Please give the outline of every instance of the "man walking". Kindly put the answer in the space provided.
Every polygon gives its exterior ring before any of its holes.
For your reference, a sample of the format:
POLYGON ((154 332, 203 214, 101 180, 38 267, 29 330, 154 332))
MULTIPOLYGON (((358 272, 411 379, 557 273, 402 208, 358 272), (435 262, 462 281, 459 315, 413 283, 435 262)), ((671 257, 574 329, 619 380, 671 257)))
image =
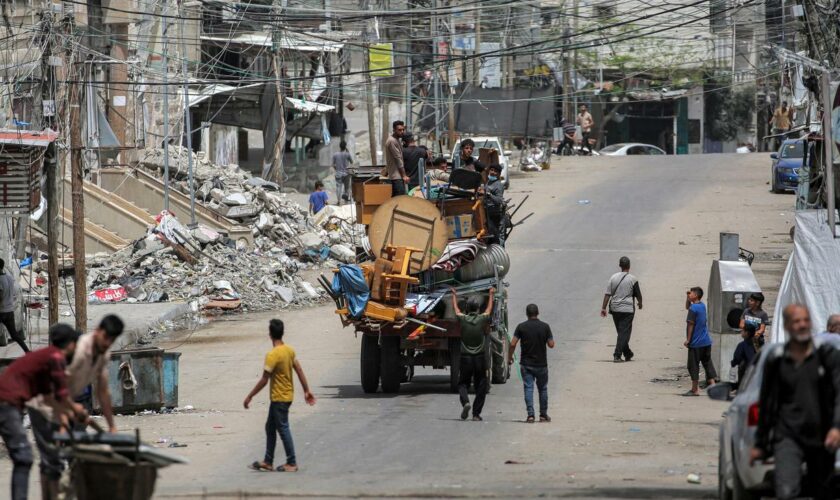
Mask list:
POLYGON ((586 147, 590 154, 592 153, 592 146, 590 142, 590 137, 592 128, 594 125, 594 121, 585 104, 581 104, 579 107, 579 111, 576 122, 581 127, 582 139, 582 147, 586 147))
POLYGON ((79 332, 68 325, 59 323, 52 326, 49 331, 50 346, 24 355, 9 365, 0 375, 0 432, 14 466, 12 474, 11 489, 11 499, 16 500, 27 500, 29 473, 33 460, 33 454, 22 423, 25 404, 39 395, 44 395, 47 403, 53 406, 63 425, 68 428, 67 417, 70 413, 82 420, 88 416, 81 406, 70 401, 65 371, 66 361, 73 356, 79 332))
POLYGON ((316 400, 310 389, 305 375, 293 349, 283 342, 284 324, 280 319, 272 319, 269 324, 269 335, 274 348, 266 354, 262 376, 245 399, 243 405, 245 409, 249 408, 252 398, 257 394, 270 382, 270 406, 265 426, 266 438, 266 449, 263 462, 252 462, 251 469, 262 471, 272 471, 277 436, 279 432, 286 456, 285 464, 278 466, 276 470, 282 472, 297 472, 298 470, 294 446, 289 424, 289 410, 294 398, 294 388, 292 370, 296 373, 304 392, 305 401, 310 405, 314 405, 316 400))
POLYGON ((26 344, 24 335, 16 328, 15 317, 15 313, 17 298, 19 290, 18 284, 11 273, 6 271, 4 260, 0 259, 0 321, 8 332, 10 337, 18 344, 25 353, 31 351, 26 344))
POLYGON ((351 187, 351 176, 349 172, 349 167, 353 162, 352 155, 348 152, 346 143, 343 139, 339 144, 340 150, 333 155, 332 160, 332 165, 335 171, 336 189, 336 195, 339 206, 342 201, 350 201, 351 187))
POLYGON ((783 346, 774 346, 765 363, 759 398, 758 422, 754 447, 751 451, 751 462, 775 458, 775 497, 781 500, 797 498, 801 495, 812 496, 818 500, 836 498, 829 483, 834 469, 834 454, 840 446, 840 352, 827 343, 818 347, 812 342, 810 313, 804 305, 793 304, 786 307, 783 312, 784 327, 790 337, 783 346), (803 464, 807 464, 807 476, 803 478, 803 464), (804 485, 808 485, 813 491, 802 491, 804 485))
POLYGON ((692 382, 691 390, 683 394, 687 396, 699 396, 699 367, 702 363, 708 385, 714 384, 717 376, 711 355, 712 341, 707 329, 707 312, 706 307, 702 300, 704 293, 701 287, 693 287, 686 293, 686 308, 688 312, 687 317, 686 338, 684 345, 688 350, 687 368, 692 382))
POLYGON ((621 271, 611 276, 602 302, 601 317, 606 317, 608 309, 613 318, 617 334, 616 344, 613 356, 614 362, 622 362, 622 355, 625 361, 631 361, 634 355, 629 345, 634 317, 637 303, 640 311, 643 307, 642 296, 637 278, 630 273, 630 259, 623 255, 618 262, 621 271))
MULTIPOLYGON (((92 409, 92 399, 89 386, 93 385, 102 413, 107 423, 109 432, 113 433, 117 432, 113 412, 108 379, 108 366, 111 356, 111 347, 116 339, 123 333, 125 323, 116 315, 107 315, 100 321, 99 325, 94 331, 81 335, 78 339, 72 360, 66 370, 68 390, 70 397, 83 406, 89 413, 92 409)), ((46 401, 44 396, 39 396, 27 404, 33 432, 39 450, 41 478, 42 498, 50 500, 59 498, 59 482, 63 468, 63 462, 54 443, 53 434, 60 424, 60 418, 46 401)))
POLYGON ((407 193, 406 186, 410 179, 407 174, 404 166, 403 149, 401 139, 405 132, 405 125, 403 121, 393 121, 393 133, 386 141, 384 148, 384 152, 386 167, 386 174, 392 186, 392 196, 404 195, 407 193))
POLYGON ((491 314, 493 309, 495 289, 490 288, 487 307, 483 313, 479 313, 481 303, 477 297, 471 297, 467 302, 465 315, 460 309, 455 289, 451 287, 453 309, 459 322, 461 335, 460 356, 460 369, 458 386, 460 401, 462 406, 461 419, 466 420, 472 408, 472 421, 482 421, 481 412, 483 408, 488 388, 486 353, 486 339, 491 314), (471 380, 474 386, 475 396, 472 407, 469 402, 468 391, 471 380))
POLYGON ((549 378, 546 347, 554 349, 555 343, 549 324, 538 319, 539 313, 537 305, 529 304, 526 308, 527 321, 521 323, 516 327, 509 351, 508 363, 512 364, 517 343, 521 342, 520 355, 520 370, 524 387, 524 396, 527 414, 526 423, 534 423, 533 389, 536 382, 539 394, 540 416, 540 422, 550 422, 551 419, 547 412, 548 404, 548 391, 547 386, 549 378))

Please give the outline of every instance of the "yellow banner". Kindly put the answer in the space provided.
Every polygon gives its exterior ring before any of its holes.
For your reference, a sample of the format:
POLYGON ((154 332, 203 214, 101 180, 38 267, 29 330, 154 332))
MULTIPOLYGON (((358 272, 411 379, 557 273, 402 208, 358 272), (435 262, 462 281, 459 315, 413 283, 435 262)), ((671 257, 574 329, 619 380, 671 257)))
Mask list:
POLYGON ((378 77, 393 76, 393 47, 391 43, 370 44, 369 59, 369 67, 371 72, 371 76, 378 77))

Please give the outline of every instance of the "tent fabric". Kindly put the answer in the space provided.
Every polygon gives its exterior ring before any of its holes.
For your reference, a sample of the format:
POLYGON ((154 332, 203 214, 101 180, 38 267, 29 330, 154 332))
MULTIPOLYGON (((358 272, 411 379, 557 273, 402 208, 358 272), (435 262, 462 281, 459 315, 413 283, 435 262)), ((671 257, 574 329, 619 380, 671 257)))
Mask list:
POLYGON ((840 281, 840 239, 834 238, 828 225, 826 210, 805 210, 796 212, 795 221, 794 247, 783 276, 775 308, 771 336, 772 342, 782 342, 786 340, 782 322, 782 311, 788 304, 799 303, 806 305, 809 309, 815 333, 824 331, 829 314, 840 313, 840 292, 837 286, 840 281))
POLYGON ((370 298, 370 290, 364 277, 362 269, 356 265, 339 265, 339 271, 334 276, 332 284, 332 291, 336 294, 343 294, 347 300, 348 308, 351 317, 356 318, 361 317, 370 298))

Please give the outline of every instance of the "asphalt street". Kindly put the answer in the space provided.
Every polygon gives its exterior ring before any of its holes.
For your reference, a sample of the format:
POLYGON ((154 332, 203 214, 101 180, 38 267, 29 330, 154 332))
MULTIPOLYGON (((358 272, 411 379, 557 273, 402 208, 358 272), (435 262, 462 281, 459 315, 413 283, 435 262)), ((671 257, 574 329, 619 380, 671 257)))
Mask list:
MULTIPOLYGON (((515 176, 508 194, 515 200, 531 195, 520 214, 537 213, 513 233, 508 246, 512 261, 509 283, 511 327, 524 319, 525 304, 538 303, 542 318, 552 326, 558 345, 549 355, 551 424, 526 424, 520 377, 515 372, 507 384, 493 386, 484 411, 484 422, 460 422, 458 397, 447 391, 448 372, 419 368, 413 383, 403 385, 400 395, 364 395, 359 385, 359 341, 350 329, 342 330, 330 307, 277 312, 287 323, 287 340, 295 349, 319 400, 315 407, 306 407, 301 398, 292 406, 292 427, 301 471, 295 474, 251 472, 245 466, 262 457, 266 392, 246 412, 240 403, 261 372, 262 357, 269 347, 266 315, 240 317, 181 335, 168 345, 182 352, 180 402, 196 409, 178 414, 120 417, 120 429, 140 428, 147 441, 175 441, 188 446, 171 450, 189 458, 193 463, 163 470, 158 485, 158 496, 244 495, 456 497, 467 496, 517 497, 542 496, 602 498, 710 498, 716 493, 717 426, 724 405, 707 399, 679 397, 687 389, 684 371, 684 290, 695 285, 706 286, 720 231, 741 232, 742 245, 757 252, 758 281, 769 291, 777 287, 789 238, 793 197, 768 193, 769 159, 764 155, 701 155, 674 157, 579 158, 556 160, 549 171, 515 176), (632 343, 638 357, 632 363, 612 364, 613 322, 598 315, 606 283, 621 255, 629 255, 645 296, 645 309, 638 313, 632 343), (701 474, 701 485, 687 484, 688 473, 701 474)), ((0 488, 6 488, 10 467, 3 461, 0 488)))

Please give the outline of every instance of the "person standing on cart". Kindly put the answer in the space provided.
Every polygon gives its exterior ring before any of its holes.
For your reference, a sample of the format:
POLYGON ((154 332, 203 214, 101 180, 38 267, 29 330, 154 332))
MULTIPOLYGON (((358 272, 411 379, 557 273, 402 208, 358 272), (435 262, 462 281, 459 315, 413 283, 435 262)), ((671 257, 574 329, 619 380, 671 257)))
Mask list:
POLYGON ((504 215, 504 186, 500 178, 502 168, 497 164, 491 164, 488 169, 487 183, 483 188, 485 212, 487 217, 487 243, 490 244, 494 243, 503 245, 504 229, 502 224, 504 215))
POLYGON ((463 313, 459 308, 457 294, 454 288, 451 288, 453 309, 459 322, 461 337, 460 353, 459 396, 462 407, 461 419, 466 421, 472 409, 472 421, 482 421, 481 414, 485 401, 488 385, 486 352, 487 344, 486 338, 489 330, 490 317, 493 309, 495 289, 490 287, 487 307, 484 312, 480 313, 480 300, 476 297, 471 297, 466 304, 467 312, 463 313), (468 391, 471 380, 474 386, 475 396, 472 407, 469 402, 468 391))

